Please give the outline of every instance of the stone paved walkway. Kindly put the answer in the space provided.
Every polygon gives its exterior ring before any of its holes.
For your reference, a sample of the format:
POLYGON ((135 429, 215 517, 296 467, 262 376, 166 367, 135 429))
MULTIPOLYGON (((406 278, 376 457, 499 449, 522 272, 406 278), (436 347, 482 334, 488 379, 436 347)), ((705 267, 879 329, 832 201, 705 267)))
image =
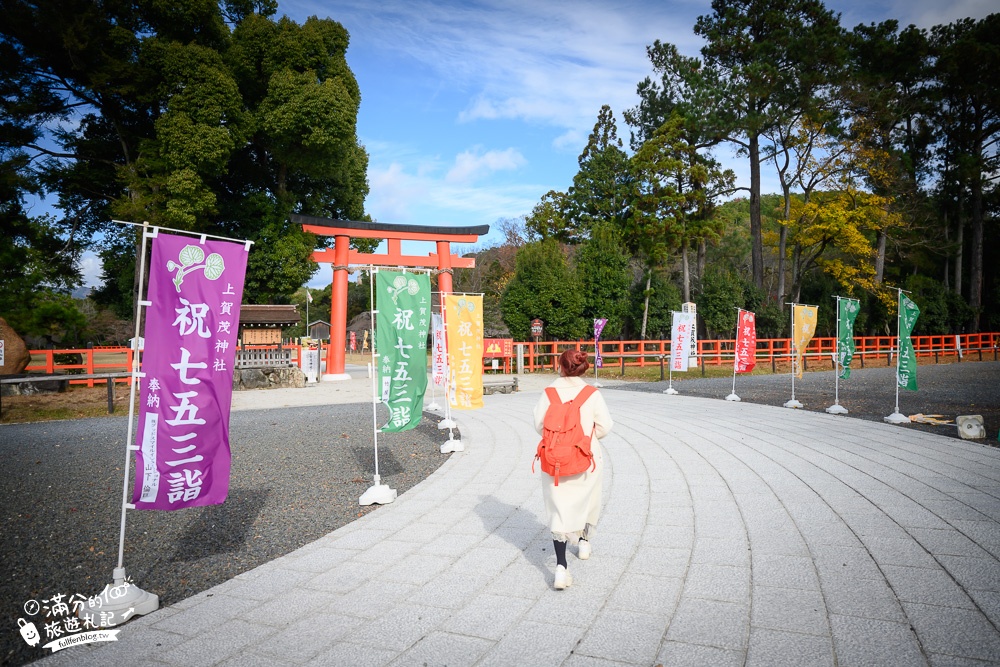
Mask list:
POLYGON ((551 590, 554 556, 544 521, 538 474, 529 473, 537 437, 527 419, 539 391, 487 396, 484 410, 456 413, 466 446, 429 478, 390 504, 315 542, 204 593, 124 625, 116 643, 67 649, 47 659, 44 665, 503 665, 762 665, 1000 665, 1000 449, 894 426, 759 405, 605 389, 616 426, 605 442, 607 467, 603 515, 590 561, 569 557, 575 585, 564 591, 551 590))

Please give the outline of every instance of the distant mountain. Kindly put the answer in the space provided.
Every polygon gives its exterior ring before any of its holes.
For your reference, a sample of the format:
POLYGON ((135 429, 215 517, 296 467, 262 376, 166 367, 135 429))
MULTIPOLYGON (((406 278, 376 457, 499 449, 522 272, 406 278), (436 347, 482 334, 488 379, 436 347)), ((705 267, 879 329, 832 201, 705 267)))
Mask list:
POLYGON ((75 289, 71 293, 72 298, 77 299, 85 299, 89 296, 93 289, 92 287, 88 286, 84 286, 75 289))

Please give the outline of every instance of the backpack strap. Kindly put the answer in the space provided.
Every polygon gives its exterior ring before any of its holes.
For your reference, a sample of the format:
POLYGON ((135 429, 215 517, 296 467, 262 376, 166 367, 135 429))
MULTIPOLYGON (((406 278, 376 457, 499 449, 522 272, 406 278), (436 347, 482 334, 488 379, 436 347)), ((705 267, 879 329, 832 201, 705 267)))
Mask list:
POLYGON ((578 400, 578 405, 582 406, 597 390, 593 386, 588 384, 583 388, 573 400, 575 404, 578 400))
POLYGON ((558 393, 556 389, 552 387, 546 387, 546 394, 549 398, 551 404, 557 405, 562 403, 559 397, 558 393))

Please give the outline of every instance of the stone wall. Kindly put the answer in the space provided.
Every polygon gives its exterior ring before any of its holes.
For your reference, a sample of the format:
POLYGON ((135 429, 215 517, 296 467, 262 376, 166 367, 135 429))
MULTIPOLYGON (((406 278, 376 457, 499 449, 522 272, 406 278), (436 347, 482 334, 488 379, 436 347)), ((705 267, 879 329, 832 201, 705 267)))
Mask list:
POLYGON ((285 367, 283 368, 259 368, 237 369, 234 373, 233 390, 240 390, 282 388, 286 387, 301 388, 306 385, 306 376, 298 367, 285 367))

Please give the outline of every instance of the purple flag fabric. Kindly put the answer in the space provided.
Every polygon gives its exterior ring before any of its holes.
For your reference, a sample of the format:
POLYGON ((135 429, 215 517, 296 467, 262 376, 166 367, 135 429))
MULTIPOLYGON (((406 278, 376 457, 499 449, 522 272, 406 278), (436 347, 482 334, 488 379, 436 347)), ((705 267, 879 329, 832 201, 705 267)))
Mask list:
POLYGON ((248 251, 244 244, 159 233, 152 241, 145 330, 145 351, 143 355, 133 503, 137 509, 171 510, 224 503, 228 493, 231 458, 228 435, 233 377, 240 310, 248 251))
POLYGON ((595 368, 603 368, 603 360, 600 347, 600 337, 607 322, 607 318, 595 318, 594 321, 595 356, 595 368))
POLYGON ((599 339, 608 320, 605 318, 594 318, 594 333, 595 341, 599 339))

